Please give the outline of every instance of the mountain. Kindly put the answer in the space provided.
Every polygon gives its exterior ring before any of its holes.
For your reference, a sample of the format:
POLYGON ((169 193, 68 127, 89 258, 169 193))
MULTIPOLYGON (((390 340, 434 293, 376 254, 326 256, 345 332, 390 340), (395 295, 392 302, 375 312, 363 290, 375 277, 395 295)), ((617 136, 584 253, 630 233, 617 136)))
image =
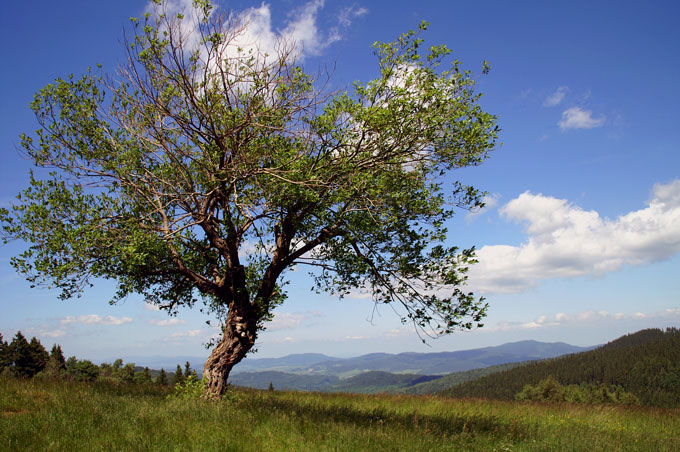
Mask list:
POLYGON ((269 370, 270 371, 282 371, 299 370, 323 362, 332 362, 340 359, 317 353, 305 353, 303 354, 293 354, 278 358, 258 358, 248 357, 241 361, 234 369, 235 372, 253 372, 269 370))
POLYGON ((372 393, 389 392, 394 393, 412 387, 416 385, 438 380, 442 378, 441 376, 433 376, 414 374, 395 374, 378 371, 370 371, 345 379, 341 380, 337 383, 327 388, 326 391, 333 392, 372 393))
POLYGON ((480 397, 510 400, 527 385, 536 385, 550 376, 563 385, 578 384, 590 384, 612 386, 618 386, 624 391, 632 393, 645 405, 671 408, 680 407, 680 329, 669 328, 665 330, 651 329, 624 336, 594 350, 553 359, 531 363, 505 371, 496 373, 446 389, 439 394, 454 397, 480 397))
POLYGON ((588 350, 590 348, 578 347, 563 343, 547 343, 535 341, 521 341, 498 346, 452 352, 428 353, 416 353, 410 352, 398 354, 374 353, 352 358, 342 359, 313 354, 291 355, 282 358, 246 359, 234 368, 233 373, 260 371, 276 371, 306 375, 333 375, 343 378, 348 378, 369 371, 378 371, 392 373, 404 373, 426 375, 440 375, 513 362, 542 359, 588 350))
POLYGON ((260 372, 246 372, 231 374, 229 379, 229 383, 234 385, 254 388, 259 389, 269 389, 270 382, 276 390, 282 390, 323 391, 340 381, 337 376, 315 375, 305 375, 293 374, 276 371, 262 371, 260 372))

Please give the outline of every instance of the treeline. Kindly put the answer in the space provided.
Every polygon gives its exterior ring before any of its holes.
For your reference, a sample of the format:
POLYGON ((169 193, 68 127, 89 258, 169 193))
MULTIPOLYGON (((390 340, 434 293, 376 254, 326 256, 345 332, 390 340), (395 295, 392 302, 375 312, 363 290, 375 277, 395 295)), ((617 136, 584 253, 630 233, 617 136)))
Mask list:
POLYGON ((497 373, 444 390, 439 394, 455 397, 474 397, 511 400, 524 389, 525 385, 537 386, 551 375, 560 385, 595 385, 595 387, 616 388, 633 395, 644 405, 671 408, 680 407, 680 331, 676 328, 670 328, 663 330, 656 329, 644 330, 618 339, 595 350, 553 359, 535 362, 506 371, 497 373))
POLYGON ((195 370, 191 369, 189 361, 185 363, 184 369, 178 364, 174 374, 169 376, 164 369, 152 370, 147 367, 141 368, 132 363, 124 364, 122 359, 118 359, 112 363, 103 363, 99 366, 88 360, 79 360, 73 355, 66 360, 60 345, 54 344, 50 352, 45 349, 38 339, 33 337, 29 342, 19 330, 11 342, 6 342, 0 333, 0 375, 21 378, 34 378, 67 379, 75 381, 90 381, 103 380, 131 384, 155 384, 163 386, 183 384, 191 376, 197 378, 195 370))

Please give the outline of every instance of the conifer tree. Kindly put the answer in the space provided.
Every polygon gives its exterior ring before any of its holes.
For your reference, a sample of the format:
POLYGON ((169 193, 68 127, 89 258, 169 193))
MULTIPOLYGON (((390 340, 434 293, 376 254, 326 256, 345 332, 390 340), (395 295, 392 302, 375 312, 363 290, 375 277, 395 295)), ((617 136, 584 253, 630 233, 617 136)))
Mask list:
POLYGON ((167 375, 164 369, 165 368, 161 368, 160 372, 157 378, 156 379, 156 383, 161 386, 166 386, 168 383, 167 375))
POLYGON ((35 375, 37 366, 35 359, 37 355, 34 352, 34 347, 26 339, 20 331, 18 331, 9 346, 9 352, 12 370, 15 375, 21 377, 31 377, 35 375))
POLYGON ((181 366, 178 364, 173 379, 173 385, 182 384, 184 381, 184 376, 182 372, 181 366))
POLYGON ((64 355, 60 345, 54 344, 51 350, 49 359, 54 362, 57 366, 57 368, 64 371, 66 367, 65 363, 66 363, 64 355))
POLYGON ((191 365, 189 361, 187 361, 185 362, 184 375, 184 379, 187 379, 191 374, 191 365))
POLYGON ((0 334, 0 372, 6 368, 10 366, 11 361, 9 355, 9 343, 5 342, 1 333, 0 334))

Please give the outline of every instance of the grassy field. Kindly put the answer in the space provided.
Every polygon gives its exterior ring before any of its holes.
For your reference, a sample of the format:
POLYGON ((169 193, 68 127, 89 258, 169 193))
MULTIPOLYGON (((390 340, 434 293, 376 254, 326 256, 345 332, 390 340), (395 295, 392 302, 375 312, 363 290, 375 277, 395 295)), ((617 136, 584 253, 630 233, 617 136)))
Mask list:
POLYGON ((358 395, 235 390, 227 400, 216 402, 167 398, 168 390, 142 386, 122 386, 106 383, 71 383, 1 379, 0 384, 0 450, 17 451, 358 451, 680 451, 680 411, 607 406, 559 405, 540 405, 479 400, 458 400, 424 396, 358 395))

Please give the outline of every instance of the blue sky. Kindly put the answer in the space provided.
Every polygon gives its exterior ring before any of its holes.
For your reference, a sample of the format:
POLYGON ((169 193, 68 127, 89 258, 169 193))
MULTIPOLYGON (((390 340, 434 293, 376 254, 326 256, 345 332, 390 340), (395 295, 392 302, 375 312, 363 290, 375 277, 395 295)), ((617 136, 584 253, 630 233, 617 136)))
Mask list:
MULTIPOLYGON (((450 244, 477 246, 480 263, 472 270, 470 287, 487 298, 490 308, 485 328, 428 341, 428 346, 388 308, 374 309, 370 299, 362 296, 340 300, 310 292, 312 281, 302 272, 292 272, 288 303, 281 306, 268 330, 259 337, 259 358, 311 351, 346 357, 370 352, 437 351, 466 349, 525 339, 592 345, 647 327, 680 325, 680 131, 678 127, 680 95, 680 30, 674 20, 680 13, 678 2, 592 2, 492 1, 482 2, 332 1, 251 3, 239 1, 219 5, 260 21, 272 34, 294 29, 304 44, 304 65, 313 72, 322 64, 336 65, 333 82, 337 88, 375 77, 377 69, 370 45, 375 41, 388 41, 425 20, 432 24, 424 36, 427 44, 447 44, 468 69, 479 75, 484 59, 491 63, 492 71, 478 80, 484 109, 499 116, 502 144, 482 166, 459 171, 455 177, 489 192, 487 208, 473 214, 462 211, 450 225, 450 244)), ((41 2, 11 2, 4 5, 0 20, 2 70, 0 202, 5 207, 27 183, 30 164, 17 150, 18 135, 38 127, 28 106, 35 92, 57 77, 81 73, 98 62, 112 72, 122 57, 122 33, 132 16, 140 16, 147 5, 142 1, 93 2, 89 1, 41 2)), ((49 345, 60 342, 66 354, 98 360, 145 355, 207 355, 203 345, 214 332, 199 311, 182 311, 174 319, 145 305, 142 299, 133 297, 114 307, 107 304, 114 285, 103 280, 77 300, 58 301, 54 291, 33 288, 9 266, 9 258, 23 247, 16 242, 0 247, 0 331, 7 340, 19 329, 49 345)))

